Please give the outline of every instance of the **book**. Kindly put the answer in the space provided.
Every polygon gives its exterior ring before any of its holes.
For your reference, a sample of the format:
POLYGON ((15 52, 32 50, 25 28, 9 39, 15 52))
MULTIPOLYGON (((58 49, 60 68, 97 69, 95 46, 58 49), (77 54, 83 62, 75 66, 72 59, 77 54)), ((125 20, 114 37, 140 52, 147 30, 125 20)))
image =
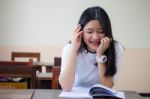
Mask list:
POLYGON ((92 99, 94 97, 107 97, 115 99, 125 99, 124 92, 119 91, 115 90, 112 89, 105 86, 101 84, 97 84, 93 85, 93 86, 89 88, 85 87, 76 87, 74 88, 69 92, 62 91, 59 96, 59 97, 63 97, 67 98, 65 97, 76 98, 81 98, 92 99))
POLYGON ((92 86, 89 91, 89 94, 94 97, 112 97, 116 99, 124 99, 125 98, 124 94, 125 93, 120 91, 114 90, 101 84, 97 84, 93 86, 92 86))

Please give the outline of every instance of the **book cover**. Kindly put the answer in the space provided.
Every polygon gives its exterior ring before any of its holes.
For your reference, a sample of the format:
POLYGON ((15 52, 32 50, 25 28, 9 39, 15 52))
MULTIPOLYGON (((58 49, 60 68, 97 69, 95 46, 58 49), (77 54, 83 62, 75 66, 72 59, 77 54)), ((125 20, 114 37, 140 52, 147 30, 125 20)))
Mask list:
POLYGON ((95 84, 97 85, 92 86, 89 91, 89 94, 94 97, 111 97, 115 99, 124 99, 125 97, 124 98, 124 93, 116 90, 114 90, 105 86, 100 84, 95 84))

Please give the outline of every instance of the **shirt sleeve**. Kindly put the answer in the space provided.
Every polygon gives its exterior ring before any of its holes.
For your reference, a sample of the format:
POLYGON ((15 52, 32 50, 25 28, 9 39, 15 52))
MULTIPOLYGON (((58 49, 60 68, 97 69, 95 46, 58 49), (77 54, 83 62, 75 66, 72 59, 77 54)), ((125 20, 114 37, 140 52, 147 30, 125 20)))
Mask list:
POLYGON ((70 46, 72 45, 68 44, 63 48, 62 52, 62 56, 60 57, 62 57, 61 64, 61 69, 60 76, 63 71, 69 58, 70 50, 70 46))

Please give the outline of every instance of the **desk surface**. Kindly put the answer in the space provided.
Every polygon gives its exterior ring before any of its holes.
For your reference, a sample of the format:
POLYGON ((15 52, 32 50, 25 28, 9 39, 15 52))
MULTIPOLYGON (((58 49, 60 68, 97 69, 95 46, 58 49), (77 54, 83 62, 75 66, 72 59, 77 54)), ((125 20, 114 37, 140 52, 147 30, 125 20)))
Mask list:
MULTIPOLYGON (((74 98, 61 98, 57 96, 61 93, 61 90, 55 90, 37 89, 33 90, 35 89, 23 89, 25 90, 21 89, 0 89, 0 99, 76 99, 74 98)), ((125 93, 125 99, 142 99, 142 97, 135 92, 127 91, 125 93)), ((95 98, 98 99, 108 99, 106 98, 95 98)), ((109 99, 111 99, 110 97, 109 99)))
POLYGON ((54 63, 46 62, 33 62, 33 66, 36 66, 41 67, 42 66, 51 67, 55 64, 54 63))

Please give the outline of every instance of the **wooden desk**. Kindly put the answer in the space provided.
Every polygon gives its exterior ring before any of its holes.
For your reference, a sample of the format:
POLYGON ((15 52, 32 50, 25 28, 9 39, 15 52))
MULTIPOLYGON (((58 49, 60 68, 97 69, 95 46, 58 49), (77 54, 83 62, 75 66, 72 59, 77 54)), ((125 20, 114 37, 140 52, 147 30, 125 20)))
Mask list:
MULTIPOLYGON (((57 96, 61 93, 61 90, 54 90, 38 89, 33 90, 35 89, 0 89, 0 99, 77 99, 77 98, 61 98, 57 96)), ((138 94, 136 92, 130 91, 125 91, 125 99, 142 99, 142 97, 138 94)), ((93 98, 96 99, 109 99, 107 98, 93 98)), ((83 98, 79 98, 78 99, 82 99, 83 98)), ((113 98, 108 98, 111 99, 113 98)))
POLYGON ((29 62, 10 62, 12 61, 8 62, 6 61, 2 62, 1 60, 0 65, 0 77, 21 77, 30 78, 31 80, 31 88, 34 88, 32 89, 36 88, 36 71, 34 67, 30 64, 27 63, 29 62))
POLYGON ((27 62, 21 62, 5 61, 0 61, 0 77, 21 77, 30 78, 31 80, 31 84, 30 86, 32 87, 29 87, 34 89, 38 87, 36 87, 37 85, 36 76, 36 72, 39 68, 41 72, 41 66, 46 66, 48 71, 48 72, 52 72, 52 65, 53 67, 52 63, 36 62, 34 62, 30 64, 27 62))
POLYGON ((32 99, 32 98, 34 94, 33 95, 34 89, 0 89, 0 99, 32 99))

